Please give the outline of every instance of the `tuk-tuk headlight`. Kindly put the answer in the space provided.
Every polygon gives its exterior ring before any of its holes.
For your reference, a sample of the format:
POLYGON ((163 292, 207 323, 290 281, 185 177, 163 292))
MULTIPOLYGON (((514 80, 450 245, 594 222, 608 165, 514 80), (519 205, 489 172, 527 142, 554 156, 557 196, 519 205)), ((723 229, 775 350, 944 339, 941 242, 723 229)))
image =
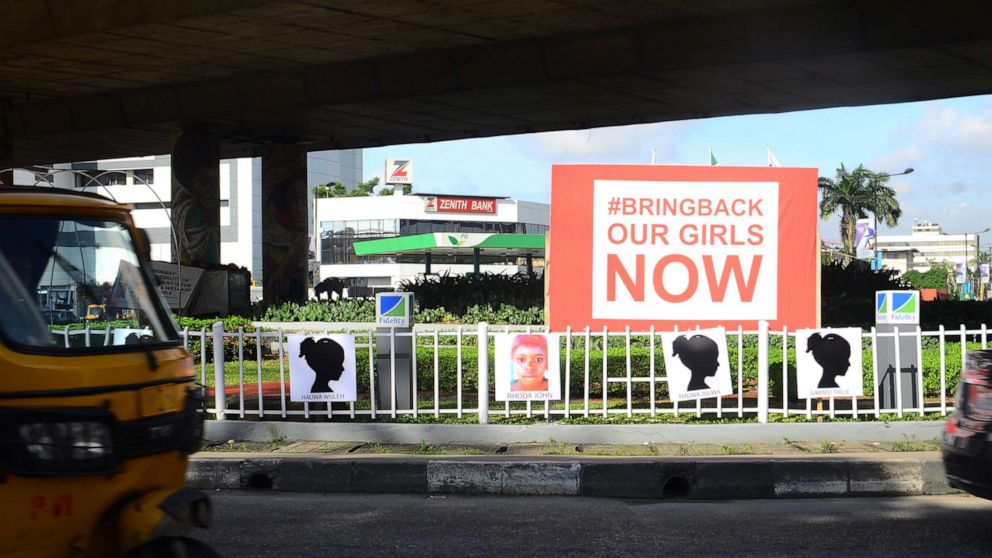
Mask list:
POLYGON ((121 457, 115 447, 117 422, 109 411, 85 409, 48 410, 34 409, 1 409, 0 417, 0 469, 22 475, 97 474, 113 472, 119 466, 121 457))
POLYGON ((76 461, 108 458, 113 450, 109 426, 104 423, 92 421, 84 422, 60 422, 54 423, 40 422, 21 425, 18 430, 21 440, 25 443, 28 453, 37 459, 47 461, 76 461))

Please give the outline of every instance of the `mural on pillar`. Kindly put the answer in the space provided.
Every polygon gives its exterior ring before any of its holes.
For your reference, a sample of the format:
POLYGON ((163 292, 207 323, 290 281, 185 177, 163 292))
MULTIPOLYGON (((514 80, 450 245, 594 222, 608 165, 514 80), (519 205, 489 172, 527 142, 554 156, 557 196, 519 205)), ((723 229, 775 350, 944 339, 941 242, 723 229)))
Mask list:
POLYGON ((215 137, 195 131, 183 131, 174 137, 171 161, 172 171, 172 218, 179 246, 173 246, 173 260, 177 255, 183 265, 219 264, 221 239, 220 222, 219 167, 219 145, 215 137))
POLYGON ((291 300, 300 301, 306 300, 307 276, 307 220, 306 150, 295 146, 271 146, 263 152, 262 213, 263 296, 268 303, 291 300))

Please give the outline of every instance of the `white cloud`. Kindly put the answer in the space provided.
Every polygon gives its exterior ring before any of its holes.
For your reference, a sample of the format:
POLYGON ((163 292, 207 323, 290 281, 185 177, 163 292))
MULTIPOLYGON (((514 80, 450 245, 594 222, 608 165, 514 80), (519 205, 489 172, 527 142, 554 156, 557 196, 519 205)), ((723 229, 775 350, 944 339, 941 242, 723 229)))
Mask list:
POLYGON ((675 159, 674 153, 677 143, 674 139, 681 136, 689 129, 688 123, 676 122, 650 124, 540 133, 520 138, 521 142, 535 155, 556 160, 586 159, 593 158, 600 160, 618 157, 625 159, 640 160, 646 163, 650 161, 652 147, 657 151, 658 162, 675 159))
POLYGON ((876 157, 871 160, 868 167, 879 172, 887 172, 892 173, 901 172, 907 168, 915 168, 925 157, 923 150, 918 145, 914 144, 891 153, 876 157))
POLYGON ((978 113, 966 113, 952 107, 941 107, 928 110, 920 121, 916 133, 917 142, 928 144, 941 144, 967 152, 978 153, 992 152, 992 110, 988 110, 978 113))

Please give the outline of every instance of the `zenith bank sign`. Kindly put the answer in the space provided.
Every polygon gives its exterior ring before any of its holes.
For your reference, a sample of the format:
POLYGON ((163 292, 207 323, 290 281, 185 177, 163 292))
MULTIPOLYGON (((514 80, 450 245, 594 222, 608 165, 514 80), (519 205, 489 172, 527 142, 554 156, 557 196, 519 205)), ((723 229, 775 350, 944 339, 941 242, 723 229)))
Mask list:
POLYGON ((478 214, 497 214, 497 200, 494 198, 472 198, 448 196, 425 196, 425 212, 434 213, 455 213, 478 214))
POLYGON ((817 169, 769 167, 727 167, 556 165, 553 169, 549 262, 550 270, 549 317, 552 330, 594 328, 670 329, 719 326, 753 328, 764 319, 774 327, 805 328, 817 326, 817 169))

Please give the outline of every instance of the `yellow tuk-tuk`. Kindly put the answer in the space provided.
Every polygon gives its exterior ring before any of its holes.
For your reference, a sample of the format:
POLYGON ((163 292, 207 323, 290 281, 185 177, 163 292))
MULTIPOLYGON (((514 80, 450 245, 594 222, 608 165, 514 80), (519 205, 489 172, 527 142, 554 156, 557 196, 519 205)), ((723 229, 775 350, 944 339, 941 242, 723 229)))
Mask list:
POLYGON ((107 319, 106 310, 106 305, 100 304, 90 304, 87 309, 87 314, 84 318, 88 321, 99 321, 107 319))
POLYGON ((127 208, 100 196, 52 189, 0 189, 0 361, 0 556, 48 557, 179 556, 216 556, 209 548, 186 537, 193 527, 206 527, 210 521, 210 503, 204 494, 183 487, 188 455, 198 448, 202 431, 202 392, 195 384, 192 362, 146 263, 147 241, 135 229, 127 208), (84 315, 55 316, 41 306, 39 293, 68 288, 84 297, 77 309, 103 303, 133 309, 132 324, 124 328, 98 327, 84 315), (100 301, 111 287, 113 301, 100 301))

